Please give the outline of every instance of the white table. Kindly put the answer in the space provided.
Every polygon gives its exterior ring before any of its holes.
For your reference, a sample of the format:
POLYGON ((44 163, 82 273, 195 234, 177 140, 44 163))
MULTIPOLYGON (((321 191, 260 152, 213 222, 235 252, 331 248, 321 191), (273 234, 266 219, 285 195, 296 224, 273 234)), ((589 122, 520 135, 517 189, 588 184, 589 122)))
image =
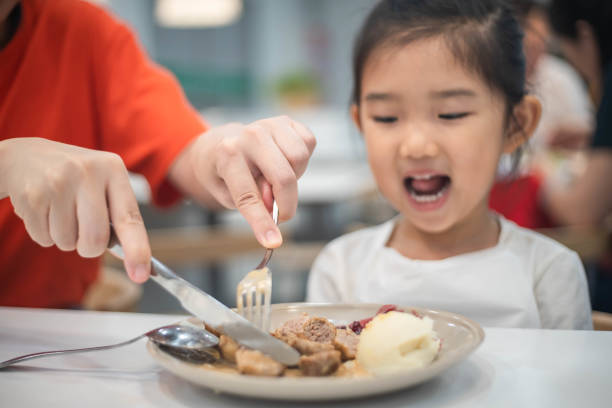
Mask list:
MULTIPOLYGON (((123 348, 101 352, 69 355, 29 361, 8 370, 0 370, 0 407, 69 407, 76 406, 99 407, 247 407, 292 406, 323 407, 398 407, 402 406, 421 407, 612 407, 612 332, 584 332, 511 329, 486 329, 486 340, 472 356, 434 380, 414 388, 391 394, 357 401, 333 402, 311 404, 273 403, 266 401, 255 401, 219 394, 192 385, 159 368, 146 352, 144 340, 123 348)), ((0 308, 0 360, 36 351, 108 344, 125 340, 157 326, 179 321, 181 316, 6 308, 0 308)))

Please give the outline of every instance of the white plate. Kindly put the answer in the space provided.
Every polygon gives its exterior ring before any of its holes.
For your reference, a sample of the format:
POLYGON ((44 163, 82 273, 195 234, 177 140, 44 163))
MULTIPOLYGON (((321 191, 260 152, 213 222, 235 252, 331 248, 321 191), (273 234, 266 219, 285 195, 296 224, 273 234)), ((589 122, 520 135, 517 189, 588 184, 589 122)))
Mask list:
MULTIPOLYGON (((325 400, 353 398, 384 393, 416 385, 434 377, 465 358, 480 345, 484 338, 484 332, 478 324, 460 315, 441 311, 399 306, 405 310, 413 310, 434 320, 434 328, 442 340, 442 348, 436 359, 427 367, 409 370, 395 375, 359 378, 324 377, 278 378, 248 376, 222 372, 205 368, 179 360, 158 349, 152 342, 148 342, 147 349, 157 362, 172 373, 193 383, 210 388, 217 392, 222 392, 250 397, 284 400, 325 400)), ((328 318, 336 324, 345 324, 374 315, 380 305, 365 304, 351 305, 340 305, 295 303, 273 305, 271 312, 271 325, 273 329, 304 312, 312 316, 320 316, 328 318)))

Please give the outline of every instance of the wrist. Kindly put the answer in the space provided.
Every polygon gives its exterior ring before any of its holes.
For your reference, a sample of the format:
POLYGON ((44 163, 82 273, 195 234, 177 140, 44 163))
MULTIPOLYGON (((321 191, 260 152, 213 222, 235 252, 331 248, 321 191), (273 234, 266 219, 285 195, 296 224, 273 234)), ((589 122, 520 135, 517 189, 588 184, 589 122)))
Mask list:
POLYGON ((201 150, 199 146, 200 139, 204 135, 200 135, 189 144, 185 148, 177 157, 169 169, 168 180, 184 195, 194 200, 205 207, 209 209, 221 208, 213 197, 205 184, 200 179, 197 175, 198 161, 198 155, 201 150))

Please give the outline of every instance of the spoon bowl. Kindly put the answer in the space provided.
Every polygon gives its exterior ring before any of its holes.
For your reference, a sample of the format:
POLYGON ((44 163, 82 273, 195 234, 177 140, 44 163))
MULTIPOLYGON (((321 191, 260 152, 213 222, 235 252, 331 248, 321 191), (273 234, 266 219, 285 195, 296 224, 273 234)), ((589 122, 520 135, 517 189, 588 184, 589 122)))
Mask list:
POLYGON ((216 336, 204 329, 186 325, 175 324, 158 328, 145 333, 145 336, 157 344, 178 348, 189 349, 201 349, 213 347, 218 344, 219 340, 216 336))

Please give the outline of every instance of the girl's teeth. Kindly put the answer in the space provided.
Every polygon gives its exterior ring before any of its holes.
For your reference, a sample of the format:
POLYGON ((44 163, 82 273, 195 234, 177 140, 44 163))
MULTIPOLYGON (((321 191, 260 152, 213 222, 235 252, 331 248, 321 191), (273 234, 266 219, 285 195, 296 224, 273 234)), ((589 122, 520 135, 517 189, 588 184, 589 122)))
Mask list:
POLYGON ((447 188, 443 188, 435 194, 427 195, 418 195, 413 192, 410 192, 411 196, 415 199, 415 201, 422 203, 426 203, 433 202, 441 198, 447 188))
POLYGON ((434 176, 429 174, 427 175, 417 175, 411 176, 413 179, 418 180, 428 180, 432 178, 434 176))

